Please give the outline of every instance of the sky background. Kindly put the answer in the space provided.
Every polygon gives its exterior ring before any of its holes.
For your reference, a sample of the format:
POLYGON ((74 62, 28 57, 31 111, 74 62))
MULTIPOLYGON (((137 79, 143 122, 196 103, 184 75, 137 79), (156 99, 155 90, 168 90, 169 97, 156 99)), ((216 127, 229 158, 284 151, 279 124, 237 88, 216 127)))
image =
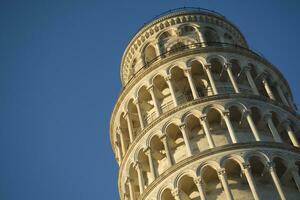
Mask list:
POLYGON ((146 22, 155 16, 170 9, 186 6, 202 7, 220 12, 240 28, 252 48, 260 52, 284 74, 292 89, 296 104, 300 106, 300 93, 298 88, 300 84, 299 54, 300 36, 300 1, 296 0, 283 1, 277 0, 264 1, 260 0, 243 1, 239 0, 165 0, 107 1, 45 0, 29 1, 1 0, 0 5, 0 200, 7 200, 114 200, 118 200, 117 181, 117 166, 111 148, 109 138, 109 129, 110 115, 120 90, 119 68, 122 54, 133 34, 146 22))

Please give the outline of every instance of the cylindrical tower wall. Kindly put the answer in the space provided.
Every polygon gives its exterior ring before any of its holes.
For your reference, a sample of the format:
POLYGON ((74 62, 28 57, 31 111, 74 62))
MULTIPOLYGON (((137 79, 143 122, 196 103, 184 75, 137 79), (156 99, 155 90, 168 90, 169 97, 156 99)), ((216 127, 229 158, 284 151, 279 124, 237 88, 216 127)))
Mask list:
POLYGON ((124 54, 121 66, 121 78, 124 87, 113 111, 110 128, 111 143, 117 160, 120 166, 119 175, 119 190, 121 199, 133 200, 138 199, 150 200, 155 199, 169 200, 202 199, 299 199, 300 179, 299 175, 300 157, 298 143, 300 123, 288 84, 279 71, 263 57, 249 49, 246 41, 238 29, 222 16, 206 11, 194 9, 185 9, 165 14, 142 28, 131 41, 124 54))

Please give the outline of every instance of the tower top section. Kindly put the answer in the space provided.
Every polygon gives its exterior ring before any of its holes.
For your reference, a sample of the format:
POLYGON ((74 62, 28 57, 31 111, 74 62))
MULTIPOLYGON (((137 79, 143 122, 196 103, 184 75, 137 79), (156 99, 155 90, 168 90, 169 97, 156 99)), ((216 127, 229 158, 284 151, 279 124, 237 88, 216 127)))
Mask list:
POLYGON ((210 10, 199 8, 185 7, 167 11, 155 17, 141 27, 130 41, 124 53, 122 58, 120 74, 123 87, 135 77, 139 71, 146 68, 151 64, 176 53, 181 52, 184 50, 198 49, 210 46, 221 46, 221 44, 226 44, 237 45, 246 48, 248 48, 247 42, 239 29, 219 13, 210 10))

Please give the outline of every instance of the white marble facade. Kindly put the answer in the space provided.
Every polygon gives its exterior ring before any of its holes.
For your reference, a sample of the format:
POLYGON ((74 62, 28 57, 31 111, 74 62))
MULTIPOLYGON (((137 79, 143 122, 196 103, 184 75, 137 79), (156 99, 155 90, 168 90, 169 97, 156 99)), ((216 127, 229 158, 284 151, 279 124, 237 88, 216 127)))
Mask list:
POLYGON ((158 17, 140 29, 128 45, 123 56, 121 66, 121 78, 123 87, 112 114, 110 128, 110 137, 113 150, 120 168, 118 185, 121 200, 175 200, 256 199, 300 199, 300 153, 299 149, 300 119, 288 84, 280 72, 262 56, 248 48, 247 42, 237 27, 219 14, 199 9, 179 9, 158 17))

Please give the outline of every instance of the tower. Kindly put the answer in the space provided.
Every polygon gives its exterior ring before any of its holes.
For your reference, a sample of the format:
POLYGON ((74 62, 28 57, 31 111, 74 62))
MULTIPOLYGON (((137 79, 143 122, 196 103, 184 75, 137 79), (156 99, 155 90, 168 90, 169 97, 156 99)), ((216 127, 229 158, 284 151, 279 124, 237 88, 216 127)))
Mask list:
POLYGON ((288 83, 279 71, 261 55, 248 48, 247 41, 237 27, 220 14, 209 10, 194 8, 183 8, 164 13, 143 26, 135 35, 127 46, 121 62, 121 79, 123 87, 112 114, 110 125, 110 139, 119 167, 118 187, 121 200, 183 200, 282 199, 300 199, 300 167, 299 134, 300 122, 288 83))

